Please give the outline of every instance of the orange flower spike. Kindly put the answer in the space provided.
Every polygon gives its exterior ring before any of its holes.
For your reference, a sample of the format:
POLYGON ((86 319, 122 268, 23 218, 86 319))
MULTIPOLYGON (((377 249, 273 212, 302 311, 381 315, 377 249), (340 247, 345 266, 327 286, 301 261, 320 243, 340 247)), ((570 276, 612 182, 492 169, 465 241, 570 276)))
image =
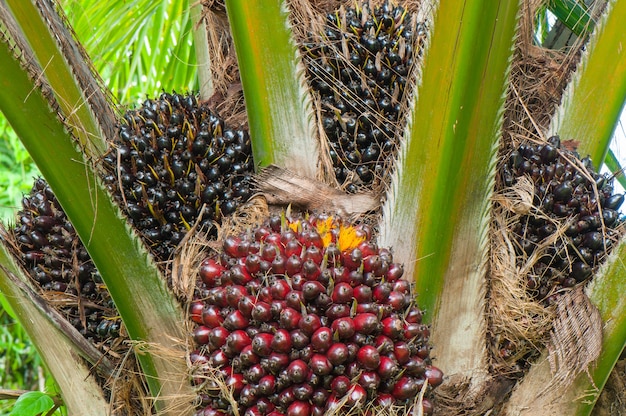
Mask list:
POLYGON ((344 227, 346 226, 341 225, 340 228, 337 243, 339 250, 343 252, 351 250, 357 247, 362 242, 365 240, 365 236, 359 236, 355 227, 351 226, 344 227))
POLYGON ((335 226, 333 217, 328 217, 326 220, 320 221, 316 223, 316 228, 319 234, 322 239, 324 247, 326 247, 333 242, 333 236, 332 231, 335 226))
POLYGON ((297 233, 301 232, 301 224, 299 220, 298 221, 290 222, 289 221, 288 227, 293 231, 297 233))

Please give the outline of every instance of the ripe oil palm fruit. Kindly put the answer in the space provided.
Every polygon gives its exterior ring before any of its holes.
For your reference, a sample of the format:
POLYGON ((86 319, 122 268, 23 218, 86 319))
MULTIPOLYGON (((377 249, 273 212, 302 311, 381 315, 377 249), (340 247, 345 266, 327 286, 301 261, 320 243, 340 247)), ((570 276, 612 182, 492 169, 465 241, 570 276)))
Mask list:
MULTIPOLYGON (((488 279, 488 227, 507 75, 520 5, 516 2, 477 2, 460 7, 456 2, 443 1, 429 4, 420 11, 428 34, 415 91, 409 103, 409 126, 398 145, 396 162, 381 212, 378 246, 394 248, 394 260, 405 264, 405 275, 415 279, 420 306, 426 309, 425 321, 432 323, 433 354, 448 377, 439 388, 469 385, 471 391, 493 391, 495 398, 504 397, 486 359, 484 295, 488 279)), ((2 63, 0 98, 1 108, 21 136, 54 191, 111 292, 130 335, 145 350, 139 357, 153 395, 159 397, 156 408, 177 414, 171 397, 191 397, 185 380, 172 376, 185 365, 182 354, 159 355, 150 345, 175 351, 184 334, 179 325, 183 314, 145 248, 133 236, 92 169, 92 161, 101 158, 112 135, 110 107, 78 106, 86 112, 77 117, 73 104, 96 96, 100 89, 82 69, 80 54, 68 53, 68 43, 56 44, 64 35, 46 36, 62 26, 45 2, 23 2, 15 0, 0 8, 3 25, 2 63), (49 59, 52 55, 65 56, 67 60, 49 59)), ((262 166, 274 163, 310 178, 320 177, 317 157, 324 148, 315 138, 311 104, 288 25, 287 7, 297 7, 297 2, 244 2, 225 1, 237 53, 245 97, 255 162, 262 166)), ((613 56, 622 36, 619 23, 626 13, 621 2, 609 2, 604 17, 595 27, 572 91, 568 92, 549 133, 536 131, 540 138, 556 134, 582 142, 579 151, 601 162, 610 128, 616 118, 612 109, 621 106, 624 76, 613 74, 611 90, 597 87, 624 64, 613 56), (591 104, 587 101, 598 91, 602 95, 591 104)), ((605 321, 603 351, 596 367, 589 372, 600 387, 624 344, 623 325, 617 324, 625 305, 616 294, 623 285, 618 262, 614 261, 588 291, 605 321)), ((531 413, 540 401, 532 390, 543 389, 540 363, 522 379, 507 411, 514 415, 518 408, 531 413)), ((553 414, 587 414, 592 405, 572 400, 590 386, 585 374, 581 374, 569 387, 554 398, 553 414)), ((29 308, 23 295, 16 307, 25 322, 29 308)), ((481 412, 475 400, 460 393, 470 411, 481 412)), ((84 413, 79 402, 70 401, 73 413, 84 413)), ((484 399, 482 413, 489 411, 494 402, 484 399)), ((617 245, 616 254, 623 256, 623 245, 617 245)), ((416 2, 405 2, 402 7, 416 7, 416 2)), ((70 389, 63 389, 64 396, 73 397, 70 389)), ((13 290, 5 284, 2 291, 13 290)))

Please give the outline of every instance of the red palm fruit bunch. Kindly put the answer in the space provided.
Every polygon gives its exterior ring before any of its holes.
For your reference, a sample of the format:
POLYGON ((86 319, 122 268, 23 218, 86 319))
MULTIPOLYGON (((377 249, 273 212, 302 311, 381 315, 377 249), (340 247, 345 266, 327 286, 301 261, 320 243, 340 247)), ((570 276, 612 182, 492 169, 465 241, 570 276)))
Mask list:
MULTIPOLYGON (((197 415, 246 415, 294 416, 321 415, 331 411, 352 412, 381 406, 408 412, 424 387, 428 391, 442 382, 443 373, 430 363, 429 326, 422 324, 422 311, 416 306, 409 281, 402 279, 403 266, 393 262, 391 250, 376 247, 367 226, 348 226, 338 218, 322 214, 293 219, 275 215, 258 227, 240 235, 230 235, 223 240, 222 250, 201 263, 195 299, 190 306, 190 316, 196 324, 193 335, 198 348, 189 355, 194 368, 193 381, 201 392, 197 415)), ((426 398, 421 404, 426 415, 433 411, 432 402, 426 398)))
POLYGON ((59 310, 80 333, 99 347, 110 349, 112 344, 120 335, 121 322, 109 293, 85 248, 50 187, 44 179, 39 178, 35 180, 32 191, 22 199, 22 208, 17 214, 18 219, 16 224, 7 236, 14 253, 35 284, 47 295, 65 299, 60 303, 59 310))

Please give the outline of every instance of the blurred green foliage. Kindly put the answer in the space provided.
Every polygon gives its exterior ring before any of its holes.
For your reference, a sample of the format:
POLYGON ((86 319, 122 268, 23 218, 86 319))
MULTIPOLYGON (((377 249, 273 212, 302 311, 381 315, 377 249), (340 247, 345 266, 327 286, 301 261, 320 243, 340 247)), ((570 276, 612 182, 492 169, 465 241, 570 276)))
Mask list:
POLYGON ((14 221, 14 215, 15 209, 19 207, 22 195, 29 192, 33 182, 33 178, 39 175, 39 172, 16 135, 3 117, 0 117, 0 190, 0 220, 6 224, 14 221))
MULTIPOLYGON (((193 24, 191 18, 189 0, 120 0, 103 2, 99 0, 60 0, 61 4, 77 36, 91 57, 95 69, 102 77, 105 85, 112 93, 116 101, 132 106, 149 97, 157 96, 161 90, 185 92, 197 90, 196 59, 193 43, 193 24)), ((23 329, 4 306, 0 295, 0 389, 43 389, 50 394, 55 390, 54 383, 42 367, 41 359, 23 329)), ((39 176, 39 171, 4 117, 0 113, 0 221, 5 224, 15 223, 15 212, 20 208, 22 196, 30 191, 35 177, 39 176)), ((14 401, 0 402, 0 415, 6 415, 11 411, 14 401)), ((54 414, 62 414, 65 409, 61 408, 54 414)))

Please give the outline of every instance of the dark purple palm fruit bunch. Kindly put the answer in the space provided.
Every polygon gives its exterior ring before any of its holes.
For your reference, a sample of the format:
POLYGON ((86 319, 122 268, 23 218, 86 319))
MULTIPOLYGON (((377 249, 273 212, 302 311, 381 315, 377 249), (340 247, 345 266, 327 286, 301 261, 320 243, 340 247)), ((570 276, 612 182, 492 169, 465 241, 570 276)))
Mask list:
MULTIPOLYGON (((192 379, 200 393, 197 414, 219 416, 237 414, 251 416, 295 416, 322 415, 340 408, 342 412, 380 408, 395 409, 400 415, 409 412, 426 382, 427 393, 442 382, 443 373, 430 363, 429 326, 422 324, 422 311, 416 306, 410 283, 402 278, 403 266, 394 262, 390 250, 377 247, 367 226, 346 225, 337 217, 321 214, 294 219, 274 215, 263 224, 240 235, 230 235, 224 239, 221 250, 201 262, 195 298, 190 305, 190 316, 196 325, 192 335, 198 348, 189 355, 194 370, 192 379), (223 396, 220 384, 232 392, 232 400, 223 396)), ((422 404, 425 415, 433 412, 433 403, 426 397, 422 404)))
POLYGON ((624 200, 624 194, 614 194, 612 179, 609 175, 596 173, 589 157, 581 159, 577 152, 562 147, 558 136, 552 136, 545 144, 522 144, 512 152, 501 174, 505 186, 513 186, 522 175, 529 177, 534 184, 534 206, 538 209, 522 217, 513 230, 517 237, 516 249, 521 257, 530 255, 557 231, 557 226, 570 222, 564 234, 555 240, 532 269, 527 282, 528 291, 537 299, 548 305, 554 302, 562 290, 587 281, 613 247, 621 234, 622 222, 618 211, 624 200))
POLYGON ((425 29, 423 24, 417 22, 416 17, 401 6, 395 6, 388 1, 370 10, 369 2, 364 2, 353 8, 345 8, 327 15, 322 34, 311 33, 301 46, 303 58, 311 86, 321 103, 321 122, 329 141, 330 153, 337 181, 349 192, 354 192, 364 186, 370 187, 380 181, 395 155, 404 127, 404 108, 410 88, 406 88, 416 61, 420 58, 425 29))
POLYGON ((199 103, 194 95, 187 95, 162 93, 158 99, 146 99, 140 109, 128 111, 124 116, 124 121, 119 127, 119 133, 102 160, 104 171, 104 182, 158 260, 166 261, 191 227, 201 217, 201 225, 214 237, 216 233, 214 222, 234 212, 239 204, 246 201, 251 195, 251 175, 254 169, 249 138, 247 130, 230 127, 205 104, 199 103))
POLYGON ((59 294, 66 300, 59 309, 72 325, 97 346, 105 346, 119 336, 121 323, 110 295, 85 248, 49 186, 43 179, 36 179, 30 194, 22 198, 22 208, 17 215, 17 223, 10 232, 15 257, 20 260, 23 267, 39 288, 50 295, 59 294))

